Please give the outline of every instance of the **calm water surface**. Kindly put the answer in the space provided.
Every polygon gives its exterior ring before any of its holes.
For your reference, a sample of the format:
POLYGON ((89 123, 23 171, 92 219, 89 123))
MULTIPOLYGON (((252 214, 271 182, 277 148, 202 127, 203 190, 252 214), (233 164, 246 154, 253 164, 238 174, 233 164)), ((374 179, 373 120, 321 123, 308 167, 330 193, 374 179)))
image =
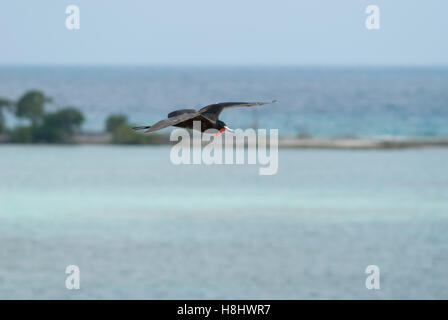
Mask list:
POLYGON ((334 68, 316 67, 312 68, 286 67, 127 67, 0 67, 0 97, 16 99, 28 89, 40 89, 54 98, 53 109, 69 105, 79 107, 87 117, 84 129, 98 131, 103 130, 105 118, 112 113, 125 113, 134 124, 154 123, 176 108, 197 107, 220 101, 256 101, 278 99, 278 104, 257 108, 242 108, 224 112, 221 119, 236 128, 258 127, 265 128, 278 128, 281 135, 309 134, 315 136, 359 136, 364 137, 383 136, 406 137, 448 137, 448 68, 334 68))
POLYGON ((356 151, 280 150, 278 175, 258 176, 258 166, 175 166, 169 163, 169 147, 61 146, 3 146, 0 150, 0 298, 60 298, 65 299, 90 298, 211 299, 217 298, 256 299, 360 298, 365 299, 448 298, 448 149, 356 151), (71 263, 81 268, 81 291, 65 290, 65 267, 71 263), (381 290, 369 291, 364 286, 366 265, 377 264, 381 270, 381 290))

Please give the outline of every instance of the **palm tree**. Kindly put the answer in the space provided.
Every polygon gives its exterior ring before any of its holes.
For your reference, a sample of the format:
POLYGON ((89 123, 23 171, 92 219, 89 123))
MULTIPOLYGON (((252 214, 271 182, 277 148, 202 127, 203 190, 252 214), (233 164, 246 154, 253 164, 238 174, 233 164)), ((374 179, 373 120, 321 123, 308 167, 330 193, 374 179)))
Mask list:
POLYGON ((52 99, 44 94, 43 92, 36 90, 30 90, 24 94, 20 97, 15 105, 15 112, 17 117, 31 120, 32 127, 36 127, 38 123, 42 120, 45 112, 44 111, 45 104, 51 102, 52 99))

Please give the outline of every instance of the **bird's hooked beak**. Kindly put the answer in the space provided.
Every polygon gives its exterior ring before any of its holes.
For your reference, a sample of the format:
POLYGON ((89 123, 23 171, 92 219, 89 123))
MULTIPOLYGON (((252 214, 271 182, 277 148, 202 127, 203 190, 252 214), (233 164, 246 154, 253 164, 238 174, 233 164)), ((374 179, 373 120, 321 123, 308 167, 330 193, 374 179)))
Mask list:
POLYGON ((222 132, 226 131, 226 130, 230 132, 234 132, 235 131, 231 129, 226 126, 223 127, 225 128, 220 129, 216 134, 216 136, 219 136, 222 132))

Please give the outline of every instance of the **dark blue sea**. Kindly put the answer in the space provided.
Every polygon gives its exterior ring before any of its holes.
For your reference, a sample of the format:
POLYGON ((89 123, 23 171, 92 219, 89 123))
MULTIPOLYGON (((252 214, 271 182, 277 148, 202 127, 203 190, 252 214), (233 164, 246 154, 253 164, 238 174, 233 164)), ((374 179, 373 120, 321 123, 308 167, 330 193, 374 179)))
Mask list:
POLYGON ((134 124, 150 124, 166 116, 168 112, 178 108, 197 108, 211 103, 225 101, 260 101, 278 99, 278 104, 252 109, 232 109, 222 113, 222 119, 233 128, 278 128, 281 136, 303 135, 333 137, 448 137, 448 68, 385 68, 353 67, 349 68, 325 67, 0 67, 0 97, 16 99, 28 89, 40 89, 55 99, 51 109, 70 105, 80 108, 86 115, 85 131, 102 131, 106 117, 112 113, 127 114, 134 124))

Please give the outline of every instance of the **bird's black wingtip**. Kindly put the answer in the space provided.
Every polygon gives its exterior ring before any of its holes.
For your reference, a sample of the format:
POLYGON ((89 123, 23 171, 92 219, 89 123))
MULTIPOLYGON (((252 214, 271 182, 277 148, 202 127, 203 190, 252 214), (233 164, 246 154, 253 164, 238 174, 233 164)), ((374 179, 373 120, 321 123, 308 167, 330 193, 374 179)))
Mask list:
POLYGON ((271 101, 257 102, 256 102, 253 104, 259 105, 272 104, 277 102, 277 100, 275 99, 271 101))

